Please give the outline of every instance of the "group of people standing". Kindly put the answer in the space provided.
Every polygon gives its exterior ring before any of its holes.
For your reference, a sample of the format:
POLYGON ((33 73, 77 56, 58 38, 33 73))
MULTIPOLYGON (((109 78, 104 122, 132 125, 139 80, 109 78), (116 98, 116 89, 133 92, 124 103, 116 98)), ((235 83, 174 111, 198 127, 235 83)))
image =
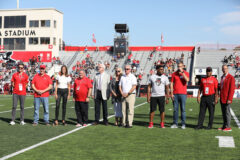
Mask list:
MULTIPOLYGON (((165 112, 164 114, 165 106, 165 102, 167 105, 169 101, 169 97, 171 97, 173 104, 173 123, 170 128, 178 128, 178 117, 179 105, 181 112, 181 128, 184 129, 186 128, 186 113, 185 108, 187 96, 187 83, 189 80, 189 73, 183 69, 184 65, 181 62, 177 64, 178 70, 172 74, 171 83, 168 79, 164 74, 164 66, 156 66, 157 73, 151 76, 149 80, 147 100, 150 104, 150 120, 148 128, 153 128, 153 122, 154 112, 156 111, 157 105, 159 106, 160 116, 161 121, 160 126, 161 128, 165 128, 164 124, 164 120, 165 112), (171 93, 169 90, 169 83, 170 87, 171 93)), ((223 64, 222 69, 223 74, 221 78, 220 84, 218 87, 218 82, 216 78, 212 74, 212 68, 207 66, 206 71, 206 77, 201 79, 200 87, 198 91, 197 102, 200 103, 200 110, 198 119, 198 123, 195 129, 197 130, 202 129, 206 111, 207 108, 209 112, 209 121, 208 125, 205 129, 212 129, 214 117, 215 106, 218 102, 218 98, 220 94, 221 111, 222 109, 223 126, 217 129, 224 131, 232 131, 230 124, 231 120, 231 115, 230 111, 234 93, 235 87, 235 80, 233 76, 228 72, 228 66, 223 64)))
MULTIPOLYGON (((112 94, 112 102, 114 106, 115 114, 115 126, 122 126, 128 128, 132 128, 133 124, 135 99, 136 99, 136 93, 137 79, 131 72, 131 65, 124 65, 125 75, 121 68, 116 68, 114 77, 110 80, 110 75, 105 72, 105 64, 98 64, 98 72, 94 78, 92 83, 90 79, 86 77, 86 74, 84 70, 79 70, 79 77, 75 79, 74 83, 73 100, 75 103, 75 109, 77 120, 76 127, 86 126, 88 123, 88 111, 90 98, 93 98, 95 103, 95 120, 93 125, 98 125, 100 121, 100 112, 102 106, 103 120, 104 125, 108 125, 108 111, 107 102, 112 94)), ((173 103, 173 123, 170 128, 178 128, 179 105, 181 110, 181 128, 186 129, 186 114, 185 107, 187 96, 187 84, 189 80, 189 73, 184 70, 184 66, 181 62, 177 64, 178 70, 172 74, 171 82, 164 73, 164 66, 160 65, 156 66, 156 74, 154 74, 149 78, 147 94, 147 100, 150 104, 149 124, 148 128, 153 128, 153 118, 158 105, 159 106, 160 116, 160 127, 165 128, 164 120, 165 116, 165 104, 169 104, 169 98, 171 98, 173 103)), ((209 66, 206 70, 206 78, 202 78, 198 93, 197 102, 200 103, 200 110, 198 124, 196 129, 202 129, 206 110, 208 107, 209 113, 209 123, 207 129, 211 129, 213 124, 215 106, 218 102, 218 96, 220 90, 220 98, 223 120, 223 126, 218 130, 231 131, 230 122, 231 121, 230 106, 232 102, 235 86, 235 79, 228 72, 228 67, 224 64, 222 67, 223 75, 219 86, 216 78, 212 76, 212 68, 209 66)), ((39 119, 39 108, 41 103, 43 104, 44 112, 44 121, 46 125, 49 125, 49 104, 48 102, 49 92, 52 88, 52 81, 45 71, 46 67, 45 65, 40 65, 40 73, 36 74, 32 81, 32 87, 34 91, 34 117, 33 126, 37 126, 39 119)), ((72 80, 68 73, 67 67, 63 65, 59 74, 56 78, 55 94, 56 104, 54 126, 59 125, 59 109, 62 100, 62 124, 67 125, 65 120, 66 114, 66 108, 67 102, 70 98, 71 92, 70 84, 72 80)), ((12 75, 13 97, 12 118, 11 125, 15 124, 16 107, 19 99, 21 108, 20 117, 20 124, 24 126, 24 104, 26 93, 26 89, 28 82, 28 76, 24 71, 24 67, 23 63, 18 63, 18 72, 12 75)))
MULTIPOLYGON (((79 77, 75 79, 74 83, 73 100, 75 103, 75 109, 77 120, 76 127, 86 126, 88 122, 88 104, 91 98, 93 98, 95 103, 95 118, 94 125, 99 125, 101 106, 103 111, 103 121, 105 125, 108 125, 108 112, 107 101, 112 93, 116 117, 116 121, 115 125, 122 125, 131 128, 133 120, 134 112, 135 97, 137 81, 135 76, 131 74, 131 66, 127 64, 125 68, 126 74, 122 76, 122 69, 117 67, 115 76, 111 82, 110 79, 110 75, 105 72, 105 64, 99 64, 98 69, 99 73, 94 77, 93 85, 89 78, 87 78, 84 70, 80 70, 79 77), (128 124, 126 121, 126 112, 127 108, 129 109, 128 116, 128 124)), ((44 121, 46 125, 50 125, 49 120, 49 104, 48 100, 49 96, 49 91, 53 87, 51 78, 46 73, 46 65, 40 65, 40 72, 35 75, 32 81, 32 87, 34 91, 34 117, 33 126, 37 126, 39 119, 39 112, 40 104, 42 103, 44 110, 44 121)), ((68 74, 67 66, 63 65, 59 74, 56 78, 56 83, 54 96, 56 100, 55 117, 53 124, 55 126, 59 125, 59 109, 62 100, 62 124, 67 125, 65 120, 66 114, 66 108, 67 102, 70 98, 70 94, 71 88, 70 89, 71 78, 68 74)), ((12 75, 13 96, 12 119, 9 125, 15 125, 16 110, 19 99, 21 108, 20 117, 20 124, 24 126, 24 105, 26 94, 26 88, 29 80, 28 76, 24 71, 24 63, 18 63, 18 72, 12 75)))

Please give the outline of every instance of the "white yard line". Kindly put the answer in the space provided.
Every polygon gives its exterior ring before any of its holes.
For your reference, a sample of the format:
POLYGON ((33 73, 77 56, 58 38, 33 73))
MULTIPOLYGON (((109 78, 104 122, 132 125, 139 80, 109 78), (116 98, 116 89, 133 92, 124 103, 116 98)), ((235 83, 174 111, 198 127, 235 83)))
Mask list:
POLYGON ((230 148, 235 148, 235 145, 234 140, 232 136, 217 136, 215 137, 219 139, 219 147, 230 148))
POLYGON ((239 129, 240 129, 240 123, 238 119, 232 109, 231 107, 230 109, 231 115, 232 115, 239 129))
MULTIPOLYGON (((0 112, 0 114, 3 113, 13 112, 11 111, 13 110, 7 110, 9 111, 4 111, 0 112)), ((35 107, 33 106, 31 107, 25 107, 24 110, 26 109, 30 109, 35 107)), ((21 109, 16 109, 17 111, 21 109)))
MULTIPOLYGON (((49 139, 36 144, 21 150, 14 153, 8 155, 1 158, 0 159, 1 160, 5 160, 7 159, 15 156, 30 150, 45 144, 49 142, 53 141, 62 137, 68 135, 77 131, 84 128, 91 126, 93 124, 89 124, 86 126, 80 127, 67 132, 55 137, 49 139)), ((143 105, 147 103, 148 102, 143 102, 145 103, 142 103, 138 105, 137 105, 133 108, 136 108, 143 105)), ((113 117, 116 115, 110 115, 112 116, 108 116, 108 119, 113 117)), ((101 120, 102 122, 102 119, 101 120)))

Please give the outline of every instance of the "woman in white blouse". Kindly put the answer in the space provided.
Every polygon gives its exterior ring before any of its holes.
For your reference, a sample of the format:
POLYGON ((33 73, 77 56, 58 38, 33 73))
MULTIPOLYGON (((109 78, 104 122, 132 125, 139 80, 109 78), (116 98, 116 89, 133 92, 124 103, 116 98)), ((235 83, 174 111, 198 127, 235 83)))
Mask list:
POLYGON ((66 113, 66 107, 67 101, 70 97, 70 93, 71 87, 70 89, 71 78, 68 74, 68 70, 66 66, 64 65, 63 65, 59 74, 56 78, 55 95, 56 103, 55 118, 54 125, 58 125, 58 120, 59 110, 61 99, 63 99, 62 106, 62 124, 65 125, 66 125, 65 117, 66 113))

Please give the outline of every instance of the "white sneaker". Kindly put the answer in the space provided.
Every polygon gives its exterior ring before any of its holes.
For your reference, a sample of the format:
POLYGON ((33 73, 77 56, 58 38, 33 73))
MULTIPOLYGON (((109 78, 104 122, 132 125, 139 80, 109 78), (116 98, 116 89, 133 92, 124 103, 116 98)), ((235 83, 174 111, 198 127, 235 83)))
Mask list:
POLYGON ((21 120, 20 125, 25 125, 26 124, 23 120, 22 122, 21 120))
POLYGON ((181 128, 183 129, 186 129, 186 126, 184 125, 183 124, 181 128))
POLYGON ((82 125, 78 123, 77 122, 76 127, 82 127, 82 125))
POLYGON ((15 125, 15 123, 16 122, 12 121, 11 120, 10 125, 15 125))
POLYGON ((177 128, 179 127, 175 124, 174 123, 171 127, 171 128, 175 129, 173 128, 177 128))

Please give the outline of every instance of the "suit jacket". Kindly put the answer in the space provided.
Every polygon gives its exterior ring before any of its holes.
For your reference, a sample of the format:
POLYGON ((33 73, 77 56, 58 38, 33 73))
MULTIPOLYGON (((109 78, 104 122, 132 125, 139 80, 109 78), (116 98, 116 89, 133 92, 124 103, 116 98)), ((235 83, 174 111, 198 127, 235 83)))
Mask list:
MULTIPOLYGON (((220 85, 220 89, 221 89, 220 94, 221 103, 226 104, 228 100, 230 100, 232 104, 232 101, 235 89, 235 81, 234 77, 230 74, 228 72, 228 74, 225 78, 224 82, 223 83, 223 87, 221 88, 221 83, 220 85)), ((222 75, 221 80, 223 77, 222 75)))
MULTIPOLYGON (((102 73, 103 75, 102 74, 103 78, 102 76, 101 86, 102 84, 101 89, 102 89, 101 91, 103 100, 108 100, 110 96, 110 78, 109 74, 108 74, 105 72, 102 73)), ((94 97, 94 99, 96 99, 97 93, 97 88, 98 82, 100 78, 100 73, 97 73, 95 77, 94 78, 93 85, 93 89, 92 94, 94 97)))

